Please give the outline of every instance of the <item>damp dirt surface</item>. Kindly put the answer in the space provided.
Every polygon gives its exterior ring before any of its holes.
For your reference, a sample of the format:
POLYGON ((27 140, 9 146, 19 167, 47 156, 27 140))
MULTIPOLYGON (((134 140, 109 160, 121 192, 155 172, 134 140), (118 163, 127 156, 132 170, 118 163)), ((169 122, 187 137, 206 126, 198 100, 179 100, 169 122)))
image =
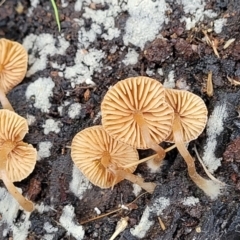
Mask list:
MULTIPOLYGON (((74 223, 82 224, 85 234, 83 239, 109 239, 115 230, 118 221, 123 217, 129 216, 128 227, 115 239, 128 240, 140 239, 132 235, 130 229, 139 223, 145 209, 157 199, 163 197, 170 200, 170 204, 159 215, 166 228, 164 231, 160 226, 157 213, 151 213, 148 220, 154 222, 142 239, 177 239, 181 240, 200 239, 218 240, 240 239, 240 209, 239 205, 240 191, 240 85, 240 41, 239 18, 240 10, 239 1, 208 0, 204 10, 210 9, 218 14, 214 19, 222 18, 226 19, 226 23, 218 34, 213 31, 213 22, 206 17, 190 30, 186 30, 186 24, 178 19, 185 15, 183 6, 170 1, 166 1, 172 10, 165 12, 170 21, 164 23, 159 33, 162 37, 146 43, 143 49, 129 44, 138 54, 138 63, 126 66, 122 62, 128 50, 121 37, 106 41, 102 37, 91 43, 91 47, 104 51, 107 55, 102 61, 102 71, 94 71, 92 78, 96 85, 78 84, 73 88, 70 81, 64 78, 50 63, 52 61, 69 66, 73 65, 78 45, 78 32, 80 27, 73 19, 80 19, 84 11, 74 11, 75 1, 70 0, 64 9, 61 5, 61 1, 57 1, 61 24, 61 33, 70 44, 66 51, 66 56, 59 55, 49 56, 46 68, 26 78, 8 94, 10 100, 16 112, 23 116, 32 115, 37 119, 29 127, 29 131, 24 140, 37 148, 42 141, 52 142, 51 156, 37 161, 36 167, 29 177, 15 185, 22 189, 24 194, 37 204, 50 205, 53 209, 40 214, 36 209, 30 217, 27 239, 32 240, 42 239, 47 232, 43 227, 47 221, 58 230, 51 233, 52 239, 76 239, 59 222, 64 207, 70 204, 74 207, 74 223), (200 96, 206 104, 210 116, 216 106, 226 103, 227 116, 223 121, 223 129, 217 137, 217 144, 214 153, 217 158, 222 158, 221 165, 214 173, 215 177, 226 183, 227 187, 217 199, 211 200, 189 178, 185 162, 175 149, 168 153, 160 173, 151 173, 145 164, 139 165, 136 171, 147 181, 155 182, 157 186, 153 194, 146 193, 137 198, 133 192, 133 185, 127 181, 122 181, 112 189, 101 189, 95 186, 85 191, 80 199, 71 192, 69 185, 72 179, 73 163, 71 159, 69 146, 76 133, 88 127, 101 124, 101 117, 96 117, 100 110, 100 104, 109 87, 123 79, 134 76, 149 76, 163 83, 174 69, 175 88, 188 90, 200 96), (26 100, 25 93, 28 85, 41 77, 51 77, 55 85, 49 99, 51 106, 46 114, 34 107, 34 97, 26 100), (64 101, 81 104, 81 111, 75 119, 69 118, 67 105, 61 114, 57 111, 64 101), (60 133, 51 132, 45 135, 42 126, 48 118, 60 122, 60 133), (184 205, 182 200, 189 197, 198 198, 199 202, 193 205, 184 205), (212 71, 213 95, 208 94, 207 78, 212 71), (96 207, 104 214, 119 209, 107 216, 84 223, 97 216, 96 207), (235 39, 228 47, 224 46, 229 39, 235 39), (210 44, 206 43, 204 32, 210 40, 210 44), (116 52, 109 50, 118 45, 116 52), (127 209, 120 207, 129 204, 127 209), (212 48, 216 46, 217 54, 212 48)), ((50 1, 39 1, 31 16, 27 14, 30 8, 30 1, 18 1, 6 0, 0 7, 0 38, 6 38, 22 43, 24 38, 32 33, 37 35, 48 33, 56 38, 59 34, 50 1)), ((208 137, 205 130, 197 139, 189 144, 189 152, 196 158, 193 148, 195 144, 201 156, 208 137)), ((126 10, 115 18, 115 24, 123 34, 129 14, 126 10)), ((11 229, 5 231, 6 223, 1 223, 0 228, 0 235, 6 234, 1 239, 11 239, 13 233, 11 229)), ((108 9, 108 4, 93 4, 92 9, 108 9)), ((197 170, 202 176, 207 177, 200 164, 196 159, 197 170)), ((140 158, 150 155, 152 151, 139 151, 140 158)), ((25 213, 20 210, 14 223, 21 222, 21 216, 25 213)), ((87 29, 92 19, 90 19, 82 25, 87 29)), ((5 187, 1 181, 0 187, 5 187)))

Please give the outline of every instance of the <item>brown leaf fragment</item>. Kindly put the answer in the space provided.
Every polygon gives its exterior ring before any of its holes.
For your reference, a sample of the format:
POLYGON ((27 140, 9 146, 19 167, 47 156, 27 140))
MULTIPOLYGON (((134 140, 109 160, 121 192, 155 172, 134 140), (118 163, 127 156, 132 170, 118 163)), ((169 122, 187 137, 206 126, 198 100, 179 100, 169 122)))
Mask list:
POLYGON ((88 88, 84 93, 84 100, 87 101, 89 100, 90 96, 90 91, 88 88))
POLYGON ((35 201, 35 200, 40 192, 41 192, 41 183, 38 179, 34 178, 33 177, 30 181, 30 185, 28 191, 27 190, 27 195, 30 200, 35 201))
POLYGON ((163 62, 172 55, 172 45, 168 40, 162 39, 155 39, 157 40, 153 41, 149 47, 145 49, 144 54, 144 55, 148 61, 152 62, 156 62, 159 63, 163 62))
POLYGON ((212 76, 212 72, 211 70, 208 74, 207 83, 207 90, 206 91, 208 96, 211 97, 213 96, 213 87, 212 76))
POLYGON ((240 137, 234 140, 227 146, 226 150, 223 155, 224 160, 227 161, 234 162, 232 161, 240 162, 240 137))

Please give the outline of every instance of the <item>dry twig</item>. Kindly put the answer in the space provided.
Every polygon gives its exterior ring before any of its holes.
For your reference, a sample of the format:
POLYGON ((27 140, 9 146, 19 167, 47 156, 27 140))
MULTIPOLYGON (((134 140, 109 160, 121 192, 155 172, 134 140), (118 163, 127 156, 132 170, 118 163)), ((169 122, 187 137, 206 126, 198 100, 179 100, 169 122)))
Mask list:
MULTIPOLYGON (((89 222, 94 221, 96 220, 112 214, 121 210, 122 210, 121 206, 120 208, 118 208, 107 213, 100 215, 96 217, 94 217, 90 219, 80 222, 81 225, 89 222)), ((131 204, 133 204, 135 202, 141 197, 147 193, 148 192, 143 192, 145 193, 140 194, 136 199, 129 203, 124 206, 131 206, 131 204)))

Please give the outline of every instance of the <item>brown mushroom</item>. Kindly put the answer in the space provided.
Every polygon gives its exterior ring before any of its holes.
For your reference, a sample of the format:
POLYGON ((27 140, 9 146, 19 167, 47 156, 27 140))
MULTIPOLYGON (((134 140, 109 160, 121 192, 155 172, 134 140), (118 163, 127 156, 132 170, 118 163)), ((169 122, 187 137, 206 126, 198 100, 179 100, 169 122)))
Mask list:
POLYGON ((110 135, 114 138, 130 145, 135 148, 144 149, 151 148, 156 151, 158 155, 154 160, 153 165, 158 168, 160 166, 165 155, 164 149, 158 145, 161 142, 166 139, 171 132, 173 120, 173 111, 165 101, 165 93, 162 84, 155 80, 147 77, 132 77, 119 82, 110 89, 105 96, 101 105, 102 119, 103 126, 110 135))
POLYGON ((205 127, 207 120, 207 109, 205 104, 201 98, 194 94, 186 91, 166 89, 166 101, 174 110, 174 115, 173 130, 169 137, 166 141, 174 142, 185 161, 187 163, 189 175, 199 188, 201 188, 206 194, 212 198, 215 198, 220 192, 221 186, 218 182, 202 178, 196 171, 195 163, 192 157, 186 148, 185 144, 197 138, 201 134, 205 127))
POLYGON ((1 39, 0 40, 0 101, 3 107, 3 108, 8 109, 13 111, 13 109, 11 105, 6 96, 6 95, 10 89, 11 91, 11 89, 22 81, 26 73, 27 69, 28 54, 22 45, 16 42, 12 41, 3 38, 1 39))
POLYGON ((116 140, 109 136, 102 126, 95 126, 93 127, 87 128, 79 132, 73 139, 71 147, 71 156, 73 161, 76 165, 81 171, 93 184, 98 186, 102 188, 108 188, 113 186, 124 179, 126 179, 139 185, 147 191, 152 193, 155 187, 155 184, 150 182, 146 182, 140 177, 136 176, 131 173, 135 171, 136 167, 125 168, 125 165, 132 161, 138 161, 138 154, 136 150, 130 146, 122 143, 116 140))
POLYGON ((32 211, 34 207, 33 203, 22 196, 13 184, 12 182, 16 181, 20 181, 28 176, 32 172, 36 162, 37 154, 36 150, 32 146, 22 141, 23 138, 28 131, 27 121, 23 118, 17 114, 11 111, 4 109, 0 110, 0 179, 2 179, 5 185, 8 190, 12 195, 26 211, 32 211))

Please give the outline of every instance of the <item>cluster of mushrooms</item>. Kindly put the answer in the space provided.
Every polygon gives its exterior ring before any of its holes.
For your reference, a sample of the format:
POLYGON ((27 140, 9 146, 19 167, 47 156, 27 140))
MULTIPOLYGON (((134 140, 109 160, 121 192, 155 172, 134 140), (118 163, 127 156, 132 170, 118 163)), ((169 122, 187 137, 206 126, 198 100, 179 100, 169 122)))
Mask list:
MULTIPOLYGON (((137 184, 150 193, 154 191, 156 184, 151 182, 145 182, 143 178, 133 174, 138 164, 148 161, 148 165, 155 170, 160 167, 167 152, 176 147, 186 162, 190 178, 210 197, 214 198, 219 194, 222 185, 217 179, 208 180, 200 176, 196 171, 194 160, 186 148, 186 144, 198 137, 204 129, 207 121, 207 109, 201 98, 189 92, 185 91, 166 89, 156 80, 146 77, 133 77, 119 82, 109 90, 105 96, 101 105, 102 119, 102 125, 90 127, 76 134, 72 142, 71 151, 71 156, 75 164, 92 183, 102 188, 108 188, 125 179, 137 184), (152 149, 157 153, 139 161, 138 149, 148 149, 152 149), (174 143, 170 148, 164 149, 158 144, 164 141, 174 143)), ((15 113, 6 95, 10 90, 22 81, 26 73, 28 56, 21 44, 2 38, 0 42, 0 101, 3 109, 0 110, 0 177, 8 190, 25 211, 33 211, 35 205, 23 196, 14 185, 13 182, 20 181, 27 177, 34 169, 37 157, 37 150, 31 145, 22 141, 28 130, 27 120, 15 113)))
POLYGON ((176 147, 186 162, 190 178, 211 198, 215 198, 220 192, 222 185, 217 179, 208 180, 202 177, 197 173, 194 160, 187 149, 186 144, 195 139, 201 134, 205 127, 207 120, 207 109, 205 104, 201 98, 190 92, 181 90, 165 89, 159 81, 146 77, 133 77, 117 82, 106 94, 101 105, 102 121, 102 125, 87 128, 79 132, 73 139, 71 149, 71 156, 75 164, 81 171, 93 184, 103 188, 113 187, 117 183, 125 179, 137 184, 150 193, 154 191, 156 184, 151 182, 144 182, 144 179, 133 174, 138 164, 147 161, 149 166, 154 170, 159 169, 167 152, 173 148, 176 147), (152 149, 157 153, 152 156, 139 160, 137 149, 148 149, 152 149), (174 143, 169 149, 163 149, 159 144, 164 141, 174 143))
POLYGON ((27 177, 33 170, 35 166, 37 157, 37 151, 33 146, 22 141, 27 132, 28 134, 28 127, 27 120, 15 113, 13 108, 6 95, 9 91, 23 80, 27 70, 28 54, 21 44, 2 38, 0 41, 0 101, 3 109, 0 110, 0 177, 11 195, 16 199, 23 209, 30 212, 34 210, 34 204, 23 196, 14 185, 13 182, 20 181, 27 177))

